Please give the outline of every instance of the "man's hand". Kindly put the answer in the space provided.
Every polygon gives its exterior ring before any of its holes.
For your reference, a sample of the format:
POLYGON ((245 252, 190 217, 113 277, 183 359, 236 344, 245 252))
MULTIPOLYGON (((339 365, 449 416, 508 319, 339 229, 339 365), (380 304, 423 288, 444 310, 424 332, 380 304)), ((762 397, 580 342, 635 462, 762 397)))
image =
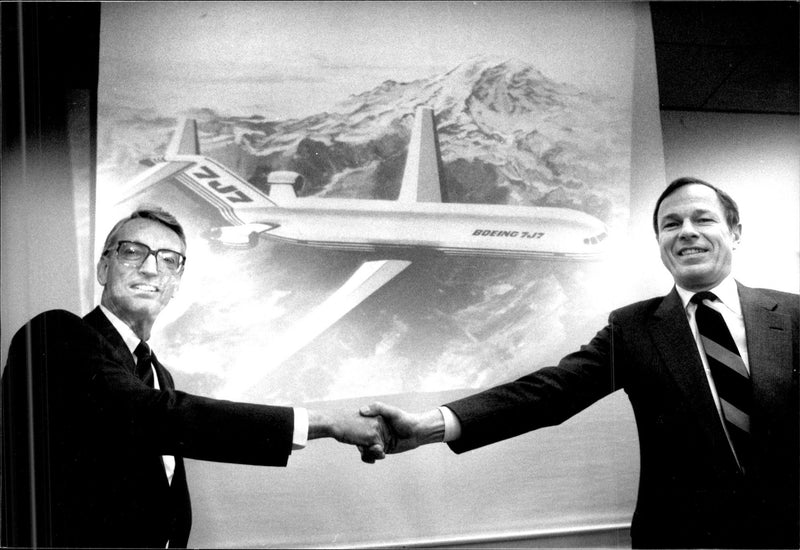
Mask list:
POLYGON ((389 431, 381 417, 370 417, 364 416, 355 411, 334 410, 330 411, 309 411, 309 440, 324 437, 332 437, 340 442, 358 446, 364 462, 373 463, 377 460, 385 458, 384 444, 385 438, 389 436, 389 431))
POLYGON ((444 420, 441 412, 437 409, 422 413, 409 413, 395 407, 379 402, 373 402, 372 404, 361 408, 360 413, 365 417, 382 417, 390 432, 384 438, 383 452, 391 454, 401 453, 416 448, 421 445, 444 441, 444 420))

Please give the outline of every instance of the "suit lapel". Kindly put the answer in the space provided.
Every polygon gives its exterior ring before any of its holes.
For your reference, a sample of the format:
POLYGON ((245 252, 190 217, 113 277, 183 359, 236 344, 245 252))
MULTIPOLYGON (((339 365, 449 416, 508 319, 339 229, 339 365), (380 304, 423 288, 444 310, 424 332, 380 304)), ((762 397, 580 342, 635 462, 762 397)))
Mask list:
MULTIPOLYGON (((124 365, 135 375, 135 361, 122 337, 116 329, 102 312, 98 306, 83 318, 84 320, 99 332, 108 342, 113 349, 114 359, 120 362, 124 365)), ((153 365, 155 369, 160 389, 174 389, 174 383, 171 376, 165 368, 153 354, 153 365)))
POLYGON ((98 306, 84 317, 85 321, 101 334, 106 340, 112 349, 114 359, 119 362, 127 368, 135 375, 135 361, 122 337, 116 329, 102 312, 98 306))
POLYGON ((160 389, 165 390, 169 390, 174 389, 174 384, 171 376, 164 366, 160 363, 154 353, 152 355, 152 362, 155 369, 160 389))
POLYGON ((730 450, 706 376, 695 340, 690 327, 682 302, 675 288, 665 297, 650 321, 650 334, 667 370, 672 376, 684 397, 684 402, 688 408, 694 409, 694 417, 707 433, 714 446, 726 450, 730 450))
POLYGON ((792 350, 791 321, 790 317, 777 311, 778 305, 776 301, 763 293, 739 284, 739 293, 745 325, 746 337, 755 408, 753 422, 757 425, 759 415, 763 418, 776 418, 790 401, 792 388, 792 350))

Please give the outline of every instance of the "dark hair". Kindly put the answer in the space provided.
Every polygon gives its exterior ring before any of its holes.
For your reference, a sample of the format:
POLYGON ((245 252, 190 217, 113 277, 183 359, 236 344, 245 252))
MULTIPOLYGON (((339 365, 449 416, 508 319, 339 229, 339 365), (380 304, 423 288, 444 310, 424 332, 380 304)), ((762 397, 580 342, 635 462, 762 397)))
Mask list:
POLYGON ((653 229, 658 236, 658 213, 660 206, 664 199, 678 189, 684 186, 694 184, 700 184, 708 187, 715 191, 723 208, 727 225, 730 229, 734 229, 739 223, 739 211, 738 206, 732 197, 724 191, 713 185, 705 181, 692 177, 681 177, 671 182, 662 193, 656 202, 653 214, 653 229))
POLYGON ((178 235, 185 249, 186 247, 186 239, 184 230, 176 218, 171 214, 158 207, 140 207, 129 216, 125 217, 115 224, 109 233, 104 244, 103 251, 105 252, 111 245, 116 235, 123 226, 128 222, 135 219, 145 219, 157 222, 163 225, 178 235))

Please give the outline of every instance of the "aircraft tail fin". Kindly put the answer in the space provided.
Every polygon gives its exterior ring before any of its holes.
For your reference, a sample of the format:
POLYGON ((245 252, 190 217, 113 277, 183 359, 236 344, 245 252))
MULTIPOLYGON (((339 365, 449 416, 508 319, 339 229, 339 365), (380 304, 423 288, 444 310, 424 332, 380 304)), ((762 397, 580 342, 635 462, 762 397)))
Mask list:
POLYGON ((200 155, 200 150, 196 119, 183 118, 180 122, 177 130, 174 134, 166 150, 165 157, 169 157, 177 155, 200 155))
MULTIPOLYGON (((149 159, 150 168, 129 184, 119 198, 119 202, 125 201, 155 185, 168 180, 173 180, 193 191, 202 199, 218 210, 224 219, 232 225, 246 225, 250 219, 241 216, 243 212, 272 207, 277 204, 261 191, 214 159, 204 156, 200 152, 197 124, 194 119, 181 119, 163 157, 149 159)), ((302 186, 302 178, 295 173, 297 186, 302 186)), ((277 183, 296 183, 287 178, 277 183)), ((287 187, 282 184, 275 187, 287 187)))
POLYGON ((398 200, 404 202, 442 202, 444 197, 440 152, 434 121, 434 114, 432 109, 428 107, 417 107, 409 144, 405 168, 398 200))

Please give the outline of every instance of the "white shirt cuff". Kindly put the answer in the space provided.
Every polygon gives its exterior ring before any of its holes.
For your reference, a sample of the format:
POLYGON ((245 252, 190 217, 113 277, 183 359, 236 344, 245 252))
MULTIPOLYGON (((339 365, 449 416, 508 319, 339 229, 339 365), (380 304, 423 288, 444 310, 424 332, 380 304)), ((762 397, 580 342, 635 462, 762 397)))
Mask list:
POLYGON ((438 408, 442 415, 444 420, 444 437, 443 442, 447 443, 458 439, 461 435, 461 426, 459 418, 447 407, 443 406, 438 408))
POLYGON ((294 426, 292 442, 292 446, 293 450, 304 449, 308 443, 309 421, 308 411, 306 408, 298 407, 294 407, 294 426))

